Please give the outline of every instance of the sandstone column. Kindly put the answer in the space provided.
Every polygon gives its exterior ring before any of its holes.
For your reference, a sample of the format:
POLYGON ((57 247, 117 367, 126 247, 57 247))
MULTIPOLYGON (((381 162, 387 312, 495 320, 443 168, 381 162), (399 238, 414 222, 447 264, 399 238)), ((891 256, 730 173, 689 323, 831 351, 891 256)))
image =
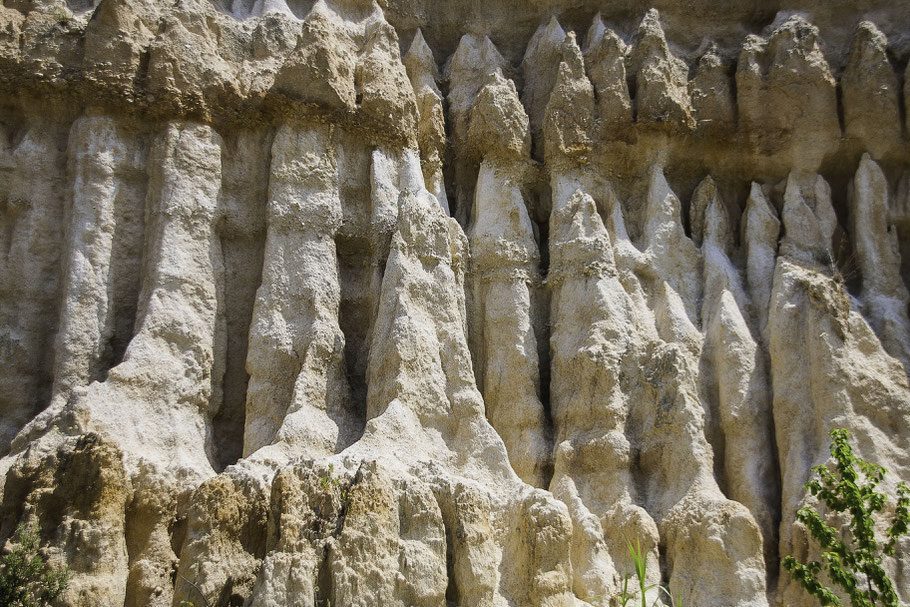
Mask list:
POLYGON ((53 398, 65 401, 74 388, 105 379, 111 366, 117 364, 132 334, 138 295, 145 211, 146 153, 143 140, 118 124, 115 119, 101 116, 90 116, 79 119, 72 127, 69 144, 70 164, 73 175, 70 194, 69 223, 67 230, 67 253, 55 363, 55 381, 53 398))
POLYGON ((344 365, 344 336, 338 324, 340 293, 334 237, 341 221, 335 142, 331 127, 298 128, 287 126, 280 128, 273 141, 263 274, 253 313, 247 362, 250 375, 245 425, 244 456, 278 440, 288 456, 336 453, 352 440, 354 417, 347 410, 351 403, 344 365))

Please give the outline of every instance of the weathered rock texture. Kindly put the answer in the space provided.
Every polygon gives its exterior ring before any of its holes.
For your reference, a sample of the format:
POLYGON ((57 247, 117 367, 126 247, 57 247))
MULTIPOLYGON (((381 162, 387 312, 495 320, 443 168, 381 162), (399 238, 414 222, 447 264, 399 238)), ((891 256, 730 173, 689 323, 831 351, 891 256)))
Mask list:
MULTIPOLYGON (((9 0, 0 7, 0 536, 6 542, 18 522, 38 524, 47 556, 74 572, 62 606, 177 607, 184 601, 215 606, 574 606, 611 604, 632 566, 625 542, 637 539, 649 555, 647 579, 698 607, 808 606, 812 603, 779 569, 780 556, 814 554, 796 518, 811 467, 826 461, 830 428, 850 428, 859 454, 910 481, 910 146, 906 138, 910 7, 894 2, 636 2, 428 2, 424 0, 9 0)), ((887 563, 904 601, 910 601, 910 553, 887 563)))

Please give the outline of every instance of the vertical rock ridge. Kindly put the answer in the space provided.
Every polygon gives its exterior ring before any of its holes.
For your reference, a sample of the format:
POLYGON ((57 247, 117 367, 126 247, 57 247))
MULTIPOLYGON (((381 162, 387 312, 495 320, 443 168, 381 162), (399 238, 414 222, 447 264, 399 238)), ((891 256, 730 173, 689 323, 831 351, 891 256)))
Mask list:
POLYGON ((340 290, 334 239, 342 218, 337 169, 336 137, 330 127, 297 128, 286 126, 279 129, 273 142, 263 276, 254 307, 247 364, 250 375, 243 454, 248 455, 278 440, 280 450, 324 456, 341 450, 354 439, 356 417, 350 410, 351 402, 344 361, 345 339, 339 325, 340 290))
MULTIPOLYGON (((117 437, 126 473, 131 480, 130 501, 123 532, 128 552, 129 574, 120 568, 117 573, 126 579, 126 605, 168 605, 172 595, 169 573, 159 565, 175 559, 169 531, 176 512, 178 498, 213 474, 214 448, 211 442, 211 420, 220 404, 216 388, 221 385, 224 320, 222 310, 223 267, 220 244, 216 231, 222 175, 221 138, 209 127, 190 123, 172 122, 155 137, 150 154, 144 265, 135 333, 120 364, 111 369, 105 381, 76 389, 63 410, 49 410, 44 419, 35 420, 32 431, 46 424, 64 434, 85 433, 117 437)), ((53 431, 40 440, 53 440, 53 431)))
MULTIPOLYGON (((628 565, 621 543, 622 533, 640 538, 651 557, 656 557, 657 530, 652 518, 639 505, 640 499, 630 472, 635 454, 626 430, 628 416, 616 367, 629 346, 638 323, 632 313, 632 305, 615 276, 615 267, 608 233, 601 222, 592 198, 578 189, 567 198, 555 196, 550 230, 551 268, 547 281, 552 291, 551 311, 552 409, 556 447, 551 491, 569 505, 575 526, 590 529, 580 537, 579 556, 592 559, 576 563, 582 571, 602 568, 600 586, 581 585, 592 600, 599 592, 616 593, 623 565, 628 565), (602 520, 602 536, 594 523, 585 524, 589 511, 602 520), (577 326, 589 326, 587 333, 577 332, 577 326)), ((649 580, 659 579, 657 558, 650 558, 649 580)))
POLYGON ((888 219, 889 201, 889 186, 881 169, 866 153, 862 158, 853 181, 850 202, 851 233, 858 265, 862 278, 862 298, 864 302, 864 312, 886 351, 900 361, 906 369, 910 369, 910 321, 907 316, 910 299, 907 288, 900 275, 900 258, 897 242, 897 231, 888 219))
POLYGON ((467 282, 468 328, 476 380, 485 402, 487 418, 506 444, 512 467, 523 481, 542 488, 549 480, 551 447, 544 408, 540 399, 540 376, 537 337, 533 314, 539 305, 539 249, 522 190, 526 189, 525 166, 530 160, 530 138, 529 120, 520 102, 513 82, 498 71, 489 76, 477 96, 471 110, 468 138, 469 148, 482 157, 468 235, 471 255, 467 282))
POLYGON ((784 232, 780 245, 780 254, 820 267, 830 273, 834 270, 833 236, 838 226, 831 199, 830 185, 820 175, 795 171, 790 173, 786 183, 782 213, 784 232))
MULTIPOLYGON (((907 395, 907 375, 902 365, 886 353, 863 318, 853 310, 842 285, 833 280, 823 268, 797 250, 782 248, 775 271, 768 329, 773 397, 773 408, 782 483, 780 541, 779 554, 791 554, 801 559, 817 557, 810 551, 806 529, 794 520, 795 511, 809 500, 804 488, 813 466, 828 460, 829 429, 841 426, 850 430, 858 456, 871 461, 889 461, 898 479, 907 476, 908 464, 902 438, 893 435, 890 429, 907 426, 910 421, 910 399, 907 395)), ((782 572, 776 600, 782 605, 801 600, 802 590, 782 572)), ((788 223, 791 217, 797 226, 806 214, 784 212, 784 229, 792 232, 795 226, 788 223)), ((905 564, 891 563, 889 567, 904 572, 905 564)))
POLYGON ((545 108, 543 120, 544 154, 549 164, 556 164, 559 158, 584 158, 591 150, 591 130, 595 107, 594 90, 585 73, 584 61, 580 50, 576 42, 574 32, 569 32, 560 46, 562 55, 554 85, 545 108))
POLYGON ((224 288, 226 296, 224 306, 227 336, 224 354, 223 404, 213 422, 215 441, 219 448, 218 461, 221 467, 234 463, 242 456, 245 413, 249 378, 246 367, 250 330, 257 290, 262 278, 264 246, 266 238, 266 214, 270 157, 270 150, 274 134, 272 130, 249 129, 225 138, 223 155, 222 218, 218 227, 225 267, 224 288))
POLYGON ((656 279, 666 281, 667 285, 677 294, 684 309, 687 321, 697 327, 699 320, 698 312, 702 294, 702 283, 698 276, 702 260, 698 249, 685 233, 681 221, 681 203, 666 181, 662 167, 656 164, 649 169, 647 180, 647 191, 644 203, 645 217, 643 231, 642 247, 649 258, 649 264, 656 279))
POLYGON ((666 39, 657 9, 652 8, 645 15, 632 41, 626 67, 628 73, 634 75, 635 83, 634 101, 636 122, 666 129, 686 131, 694 127, 691 101, 688 91, 688 70, 686 64, 672 53, 666 39))
POLYGON ((153 142, 147 208, 145 265, 135 333, 121 364, 111 369, 105 382, 92 384, 84 393, 78 394, 75 406, 77 419, 85 409, 90 425, 105 429, 120 437, 121 444, 143 449, 129 457, 149 460, 151 466, 165 468, 177 443, 194 440, 194 449, 180 448, 187 458, 181 465, 201 476, 211 475, 210 421, 220 403, 213 399, 213 386, 220 385, 222 369, 216 359, 217 341, 225 336, 219 301, 223 296, 223 259, 214 226, 218 219, 221 182, 221 137, 209 127, 188 123, 171 123, 153 142), (145 426, 158 421, 176 432, 155 434, 154 438, 140 434, 145 426), (150 402, 135 392, 142 387, 155 387, 156 402, 150 402), (182 349, 163 359, 161 352, 171 352, 169 343, 181 344, 182 349))
POLYGON ((145 210, 145 147, 141 138, 117 125, 114 119, 107 117, 85 117, 73 124, 69 144, 72 179, 68 216, 67 243, 68 257, 64 262, 64 281, 55 359, 53 398, 66 401, 74 389, 106 378, 108 370, 117 363, 132 335, 138 293, 145 210))
POLYGON ((0 294, 2 320, 0 338, 4 363, 0 369, 0 433, 0 453, 8 454, 10 442, 19 430, 42 408, 47 405, 53 380, 52 371, 53 334, 58 302, 60 252, 63 239, 65 180, 65 156, 61 153, 66 137, 65 131, 57 125, 27 123, 21 127, 18 141, 13 137, 4 141, 3 160, 3 276, 0 294))
POLYGON ((476 181, 476 165, 463 157, 467 143, 470 113, 475 98, 489 74, 508 69, 508 64, 488 37, 471 34, 465 34, 460 40, 457 48, 446 64, 445 79, 450 83, 446 99, 448 104, 448 122, 452 148, 454 155, 450 171, 454 171, 456 198, 452 210, 461 225, 467 226, 470 207, 473 203, 473 186, 476 181))
POLYGON ((418 29, 403 60, 417 101, 418 111, 418 140, 424 177, 429 189, 438 199, 448 214, 449 210, 443 178, 443 161, 446 145, 446 134, 442 94, 437 83, 439 76, 435 60, 432 51, 424 39, 422 32, 418 29))
POLYGON ((487 418, 505 442, 511 464, 518 476, 533 486, 543 487, 547 481, 551 445, 548 439, 546 418, 540 399, 540 376, 538 368, 537 343, 531 316, 535 283, 538 279, 539 255, 531 224, 514 167, 499 167, 492 161, 486 160, 482 163, 476 188, 472 228, 469 232, 475 327, 481 347, 475 351, 478 382, 485 401, 487 418))
POLYGON ((742 217, 741 238, 746 259, 746 278, 751 299, 756 311, 759 330, 764 344, 768 343, 767 328, 775 262, 777 256, 778 240, 781 224, 774 209, 770 205, 760 185, 753 182, 750 187, 750 191, 742 217))
POLYGON ((407 412, 424 425, 438 428, 446 435, 453 435, 453 425, 460 413, 469 420, 481 410, 482 403, 471 378, 449 374, 450 356, 469 359, 466 345, 464 297, 456 289, 462 282, 467 241, 459 230, 453 231, 434 198, 425 191, 403 190, 399 198, 397 226, 393 234, 382 286, 371 350, 378 354, 371 357, 368 384, 368 427, 393 406, 392 416, 407 412), (426 348, 417 344, 444 343, 456 338, 457 350, 434 353, 428 360, 414 357, 426 348), (451 303, 443 305, 442 295, 446 290, 456 297, 451 303), (422 378, 419 382, 402 381, 401 372, 422 378))
POLYGON ((887 56, 888 40, 873 22, 863 21, 856 28, 846 66, 840 80, 843 99, 843 107, 846 136, 858 140, 876 159, 900 145, 901 134, 898 79, 887 56))
MULTIPOLYGON (((761 528, 766 568, 777 568, 778 478, 774 456, 770 385, 765 354, 761 346, 755 319, 750 313, 753 308, 739 274, 729 257, 732 253, 732 234, 726 208, 710 175, 700 185, 696 194, 701 200, 710 199, 699 222, 693 221, 693 236, 697 225, 703 227, 704 241, 701 248, 704 259, 704 277, 705 291, 702 312, 705 336, 700 369, 708 407, 707 425, 714 453, 715 473, 725 495, 747 507, 761 528)), ((704 208, 702 203, 691 208, 704 208)))
POLYGON ((627 51, 626 45, 613 30, 606 28, 599 13, 590 27, 586 36, 584 57, 586 69, 594 88, 597 100, 597 117, 600 122, 599 127, 607 138, 622 134, 623 130, 631 126, 632 120, 632 108, 626 74, 624 57, 627 51))
POLYGON ((528 44, 521 65, 522 75, 525 83, 521 97, 529 117, 535 156, 541 155, 542 150, 538 150, 538 140, 544 125, 546 107, 558 77, 560 64, 563 59, 563 43, 567 34, 554 15, 548 22, 540 25, 528 44))
MULTIPOLYGON (((551 230, 552 284, 554 402, 553 409, 557 446, 553 492, 568 503, 577 505, 579 495, 586 508, 600 516, 609 556, 587 557, 593 566, 609 567, 610 557, 616 560, 612 584, 619 584, 619 573, 628 566, 620 538, 633 534, 653 556, 649 579, 660 580, 657 545, 665 546, 671 587, 701 604, 728 604, 731 600, 749 604, 764 604, 764 566, 759 528, 747 510, 735 502, 725 500, 716 484, 709 464, 711 448, 704 437, 704 417, 695 386, 696 366, 688 349, 659 339, 660 310, 648 311, 616 278, 616 263, 608 234, 590 196, 578 190, 567 199, 555 196, 551 230), (737 521, 722 543, 737 542, 737 552, 727 552, 723 566, 740 572, 740 585, 733 591, 738 598, 716 595, 698 584, 698 564, 694 562, 689 537, 724 517, 737 521), (688 440, 681 442, 668 440, 666 432, 685 432, 688 440), (583 324, 592 328, 580 335, 576 328, 583 324), (612 462, 614 467, 604 470, 604 462, 612 462), (578 289, 592 289, 586 296, 578 289)), ((580 544, 597 554, 597 540, 580 544)), ((614 230, 621 234, 620 219, 614 212, 614 230)), ((675 292, 664 287, 664 299, 675 292)), ((569 512, 583 513, 576 505, 569 512)), ((574 524, 584 525, 583 517, 574 524)))

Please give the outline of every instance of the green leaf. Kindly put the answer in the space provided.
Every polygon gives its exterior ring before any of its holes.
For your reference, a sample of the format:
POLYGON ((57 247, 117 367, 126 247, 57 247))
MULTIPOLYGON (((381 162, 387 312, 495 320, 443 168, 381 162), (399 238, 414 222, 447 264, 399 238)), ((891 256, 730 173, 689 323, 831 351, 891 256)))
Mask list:
POLYGON ((834 589, 824 585, 820 577, 822 573, 849 599, 852 607, 871 607, 879 605, 898 607, 898 599, 892 583, 882 565, 884 555, 893 556, 899 538, 907 534, 910 526, 910 490, 905 483, 899 481, 894 515, 883 540, 876 533, 876 514, 883 512, 889 496, 875 490, 888 473, 885 468, 856 457, 849 443, 849 431, 836 428, 830 432, 833 440, 830 450, 834 463, 813 467, 815 475, 805 485, 806 490, 826 505, 827 517, 811 507, 799 508, 795 518, 805 525, 811 537, 822 550, 822 560, 802 563, 790 555, 781 560, 783 568, 811 595, 823 605, 842 605, 834 589), (849 513, 849 524, 830 517, 839 513, 849 513))

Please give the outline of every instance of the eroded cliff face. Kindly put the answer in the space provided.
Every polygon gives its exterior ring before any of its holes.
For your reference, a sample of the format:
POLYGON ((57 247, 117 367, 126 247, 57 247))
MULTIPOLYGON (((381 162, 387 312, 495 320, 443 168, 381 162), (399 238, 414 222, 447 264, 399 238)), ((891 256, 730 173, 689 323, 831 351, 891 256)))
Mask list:
MULTIPOLYGON (((608 605, 631 566, 625 541, 637 538, 649 555, 648 580, 701 607, 811 604, 778 568, 781 555, 810 556, 806 530, 794 520, 812 466, 825 462, 831 427, 849 427, 861 456, 889 467, 891 481, 910 478, 910 147, 906 137, 910 8, 875 2, 790 2, 755 10, 752 3, 665 3, 654 10, 637 2, 443 3, 355 0, 6 1, 0 9, 0 352, 0 538, 9 538, 18 521, 38 525, 49 558, 75 574, 61 605, 178 606, 183 600, 220 606, 283 607, 290 605, 411 606, 608 605)), ((910 601, 910 557, 886 563, 905 601, 910 601)))

